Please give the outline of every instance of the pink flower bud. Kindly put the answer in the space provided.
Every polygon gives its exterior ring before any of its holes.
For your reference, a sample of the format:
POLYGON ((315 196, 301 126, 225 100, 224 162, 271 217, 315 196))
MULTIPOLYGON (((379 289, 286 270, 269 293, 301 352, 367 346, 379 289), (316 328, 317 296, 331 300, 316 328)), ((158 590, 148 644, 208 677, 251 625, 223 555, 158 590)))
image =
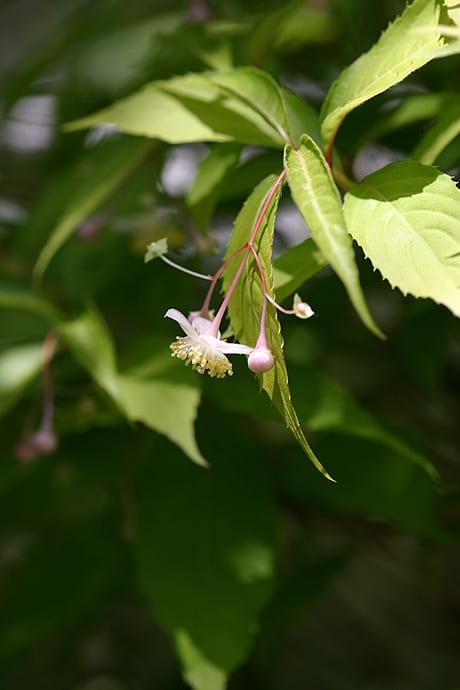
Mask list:
POLYGON ((302 319, 308 319, 314 315, 314 311, 309 304, 301 300, 300 296, 296 294, 294 297, 293 310, 296 316, 302 319))
POLYGON ((271 351, 267 349, 256 349, 248 356, 248 366, 251 371, 257 374, 263 373, 268 371, 274 367, 275 361, 274 357, 271 351))
POLYGON ((58 440, 55 434, 51 430, 42 429, 33 434, 32 439, 35 447, 37 451, 40 455, 46 455, 51 453, 55 451, 58 444, 58 440))

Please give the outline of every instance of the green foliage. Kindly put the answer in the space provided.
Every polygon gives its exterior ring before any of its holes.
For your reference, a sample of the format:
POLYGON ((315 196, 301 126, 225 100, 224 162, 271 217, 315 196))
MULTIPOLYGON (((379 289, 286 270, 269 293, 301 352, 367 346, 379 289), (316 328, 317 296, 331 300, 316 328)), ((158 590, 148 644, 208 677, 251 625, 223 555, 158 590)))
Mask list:
POLYGON ((455 589, 458 578, 459 438, 460 194, 459 11, 456 0, 288 2, 235 0, 161 3, 115 1, 57 8, 55 18, 26 1, 20 22, 14 8, 1 12, 2 52, 0 146, 0 429, 3 450, 0 465, 0 685, 10 690, 106 689, 281 690, 453 689, 458 681, 458 626, 455 619, 455 589))
POLYGON ((398 288, 405 294, 409 293, 417 297, 429 297, 438 303, 446 305, 455 315, 460 316, 460 260, 458 230, 460 218, 460 191, 451 178, 431 167, 408 161, 391 164, 367 177, 349 191, 346 198, 344 208, 349 230, 374 265, 393 286, 398 288))

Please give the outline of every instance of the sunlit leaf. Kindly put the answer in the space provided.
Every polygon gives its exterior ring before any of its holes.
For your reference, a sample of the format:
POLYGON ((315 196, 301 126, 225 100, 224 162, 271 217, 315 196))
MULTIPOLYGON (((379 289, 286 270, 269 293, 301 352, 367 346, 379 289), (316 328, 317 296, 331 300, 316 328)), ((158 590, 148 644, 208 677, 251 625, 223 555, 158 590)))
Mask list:
POLYGON ((200 402, 201 394, 199 388, 189 385, 157 380, 148 380, 127 375, 120 375, 118 382, 122 402, 128 418, 135 422, 140 422, 159 433, 164 435, 179 447, 193 462, 206 467, 207 463, 196 444, 194 425, 200 402))
POLYGON ((171 454, 166 463, 153 458, 146 463, 139 478, 140 494, 138 502, 138 533, 136 544, 138 575, 142 589, 151 605, 156 619, 172 636, 184 670, 184 677, 194 690, 225 690, 227 676, 247 655, 257 628, 257 618, 271 593, 276 549, 276 526, 271 496, 267 490, 266 479, 261 469, 242 452, 235 434, 224 428, 220 435, 222 445, 207 472, 171 454))
POLYGON ((5 414, 8 410, 16 401, 24 389, 32 381, 37 377, 43 365, 44 357, 42 343, 34 344, 20 345, 5 351, 0 354, 0 415, 5 414))
POLYGON ((404 161, 391 164, 364 179, 360 184, 353 187, 346 196, 344 208, 349 230, 373 264, 394 287, 417 297, 427 297, 448 307, 455 315, 460 316, 460 191, 451 178, 432 167, 409 161, 404 161))
POLYGON ((210 77, 213 84, 219 85, 226 93, 245 104, 259 114, 263 119, 285 143, 291 142, 291 135, 285 106, 281 90, 274 80, 267 73, 252 67, 247 67, 234 70, 216 73, 210 77))
MULTIPOLYGON (((269 302, 267 312, 267 335, 275 360, 275 368, 259 376, 260 384, 279 411, 294 436, 314 465, 326 476, 330 478, 311 448, 300 425, 291 397, 283 351, 284 345, 280 330, 280 326, 275 308, 269 302)), ((251 256, 240 280, 230 301, 229 310, 231 324, 238 339, 247 344, 255 345, 259 332, 263 295, 259 273, 251 256)), ((275 176, 270 176, 261 182, 246 201, 237 218, 227 250, 228 257, 247 241, 265 200, 276 180, 275 176)), ((275 216, 280 194, 279 188, 268 208, 254 243, 264 270, 269 295, 274 298, 271 256, 275 216)), ((227 291, 242 259, 236 258, 224 274, 224 287, 227 291)))
POLYGON ((324 257, 331 265, 342 281, 355 308, 365 325, 378 336, 383 337, 369 312, 360 286, 358 270, 356 265, 351 238, 348 233, 337 188, 333 180, 328 166, 320 150, 308 135, 303 135, 299 149, 286 147, 285 156, 285 165, 289 184, 294 200, 311 232, 314 240, 320 249, 324 257))
POLYGON ((347 114, 366 101, 401 81, 432 59, 434 51, 444 43, 437 23, 440 17, 441 6, 438 0, 414 0, 396 20, 391 24, 372 48, 348 67, 333 84, 324 103, 320 116, 323 139, 328 143, 333 139, 338 128, 347 114))

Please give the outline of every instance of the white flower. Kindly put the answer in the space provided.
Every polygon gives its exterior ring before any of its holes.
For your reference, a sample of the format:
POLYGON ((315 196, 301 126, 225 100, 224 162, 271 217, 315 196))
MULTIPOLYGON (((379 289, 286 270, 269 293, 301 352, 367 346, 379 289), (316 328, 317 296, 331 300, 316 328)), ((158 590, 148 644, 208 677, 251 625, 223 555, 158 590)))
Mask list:
POLYGON ((170 346, 172 356, 184 360, 187 365, 191 363, 193 369, 201 374, 208 373, 211 377, 224 378, 226 374, 233 375, 232 365, 225 354, 242 354, 249 355, 254 351, 251 347, 236 343, 228 343, 220 338, 220 332, 217 337, 208 333, 212 324, 211 320, 195 315, 190 322, 182 313, 175 309, 169 309, 164 316, 174 320, 180 325, 186 336, 182 337, 178 336, 170 346))

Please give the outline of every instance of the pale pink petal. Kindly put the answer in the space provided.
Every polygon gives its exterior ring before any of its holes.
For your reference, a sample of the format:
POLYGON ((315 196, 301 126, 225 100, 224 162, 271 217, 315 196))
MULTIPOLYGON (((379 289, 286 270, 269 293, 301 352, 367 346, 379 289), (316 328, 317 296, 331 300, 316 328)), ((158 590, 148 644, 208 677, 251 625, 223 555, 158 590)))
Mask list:
POLYGON ((171 308, 164 314, 165 318, 170 318, 176 321, 180 326, 186 335, 192 338, 196 338, 197 333, 192 326, 186 317, 182 313, 175 309, 171 308))
POLYGON ((219 341, 217 347, 219 351, 225 354, 240 354, 249 355, 253 352, 254 348, 247 346, 243 344, 235 343, 228 343, 225 341, 219 341))

